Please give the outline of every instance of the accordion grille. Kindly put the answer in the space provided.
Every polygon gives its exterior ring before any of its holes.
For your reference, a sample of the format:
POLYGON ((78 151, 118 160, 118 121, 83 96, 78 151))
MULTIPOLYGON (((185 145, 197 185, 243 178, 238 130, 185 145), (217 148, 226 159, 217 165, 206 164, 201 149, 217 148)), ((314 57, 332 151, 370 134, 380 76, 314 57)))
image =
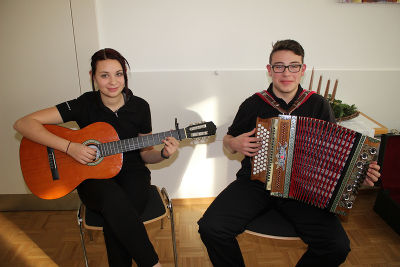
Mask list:
POLYGON ((293 157, 293 167, 291 177, 292 181, 290 185, 289 193, 289 197, 323 208, 327 206, 332 196, 336 186, 355 141, 356 137, 355 132, 347 129, 343 127, 339 127, 321 120, 316 120, 311 118, 299 117, 297 122, 297 126, 295 138, 296 140, 293 157))

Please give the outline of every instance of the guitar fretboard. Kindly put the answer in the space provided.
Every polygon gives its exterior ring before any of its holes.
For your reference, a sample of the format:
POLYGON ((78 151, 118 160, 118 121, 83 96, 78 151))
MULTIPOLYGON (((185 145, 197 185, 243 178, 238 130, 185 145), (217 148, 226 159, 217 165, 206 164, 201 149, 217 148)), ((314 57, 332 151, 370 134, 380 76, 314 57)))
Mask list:
POLYGON ((103 157, 107 156, 139 149, 155 145, 161 144, 163 140, 167 137, 171 136, 177 139, 177 140, 181 140, 186 138, 185 131, 183 128, 178 130, 173 130, 159 133, 150 135, 136 137, 117 141, 101 144, 97 146, 100 152, 100 156, 103 157))

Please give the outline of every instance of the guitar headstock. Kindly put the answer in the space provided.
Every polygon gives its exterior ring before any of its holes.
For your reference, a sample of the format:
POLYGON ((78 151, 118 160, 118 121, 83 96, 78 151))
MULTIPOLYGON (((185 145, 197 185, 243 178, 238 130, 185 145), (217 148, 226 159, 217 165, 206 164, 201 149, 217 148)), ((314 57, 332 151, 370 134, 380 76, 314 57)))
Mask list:
POLYGON ((191 139, 198 138, 206 137, 208 136, 215 135, 216 131, 216 125, 211 121, 207 122, 202 122, 193 124, 185 128, 185 133, 187 138, 193 138, 191 139))

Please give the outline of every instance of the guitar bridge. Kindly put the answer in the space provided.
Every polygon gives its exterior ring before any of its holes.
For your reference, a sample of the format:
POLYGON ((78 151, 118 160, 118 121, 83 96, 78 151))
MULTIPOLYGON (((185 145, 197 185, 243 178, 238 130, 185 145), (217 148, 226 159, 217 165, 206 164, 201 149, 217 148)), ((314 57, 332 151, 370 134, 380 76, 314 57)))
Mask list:
POLYGON ((49 147, 47 147, 48 159, 50 168, 52 175, 53 180, 59 180, 59 175, 57 167, 57 165, 54 153, 54 149, 49 147))

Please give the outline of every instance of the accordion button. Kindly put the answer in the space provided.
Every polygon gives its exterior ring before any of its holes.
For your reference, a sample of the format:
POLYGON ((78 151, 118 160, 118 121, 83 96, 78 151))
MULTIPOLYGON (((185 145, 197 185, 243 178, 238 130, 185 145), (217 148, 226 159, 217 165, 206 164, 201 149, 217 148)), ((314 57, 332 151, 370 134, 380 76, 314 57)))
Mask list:
POLYGON ((377 151, 376 148, 370 148, 369 153, 370 151, 371 156, 372 155, 376 154, 377 151))
POLYGON ((347 191, 350 192, 353 190, 353 187, 350 185, 347 186, 347 191))
POLYGON ((347 194, 343 194, 343 199, 347 201, 348 199, 349 201, 349 195, 347 194))
POLYGON ((362 153, 361 158, 364 160, 366 160, 368 157, 367 153, 362 153))
POLYGON ((352 204, 354 203, 350 202, 347 202, 346 205, 348 209, 351 209, 352 208, 352 204))
POLYGON ((361 169, 363 166, 363 162, 360 161, 356 163, 357 168, 361 169))

